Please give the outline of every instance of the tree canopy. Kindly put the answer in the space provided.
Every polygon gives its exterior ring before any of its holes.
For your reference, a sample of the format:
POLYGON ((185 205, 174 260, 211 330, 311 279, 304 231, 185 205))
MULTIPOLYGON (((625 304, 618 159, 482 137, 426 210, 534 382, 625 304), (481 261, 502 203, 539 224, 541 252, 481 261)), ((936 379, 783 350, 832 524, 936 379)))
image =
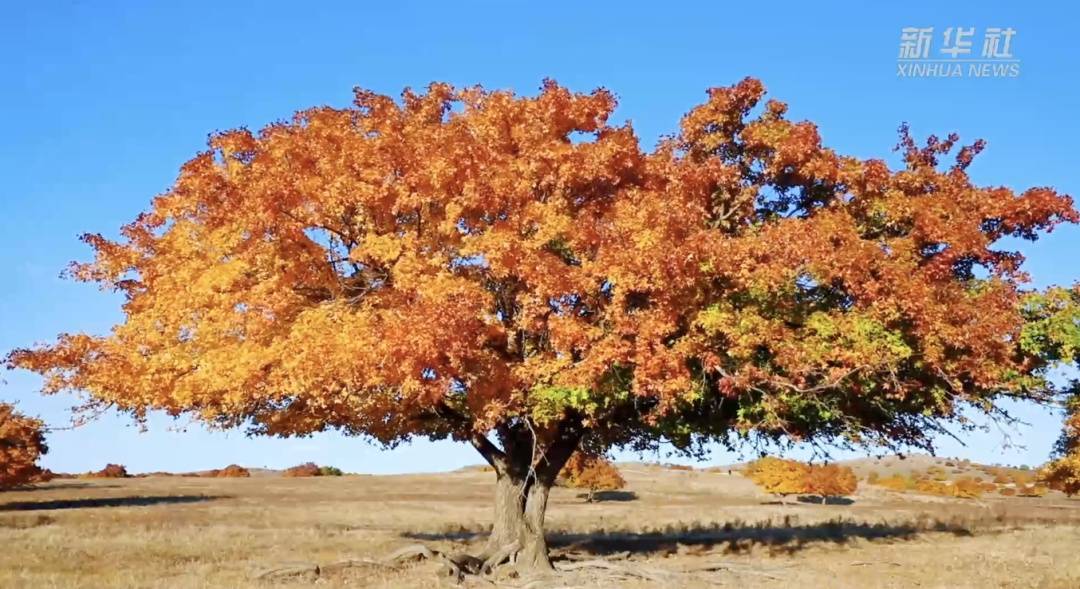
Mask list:
POLYGON ((815 124, 787 120, 784 102, 763 100, 763 84, 750 78, 730 87, 714 88, 653 151, 643 150, 631 126, 609 123, 616 99, 605 89, 582 95, 548 81, 536 97, 435 83, 422 94, 406 90, 399 101, 358 88, 353 107, 308 109, 255 133, 243 129, 213 134, 207 150, 182 166, 178 181, 114 239, 85 235, 97 257, 72 266, 73 277, 124 293, 124 320, 106 335, 66 334, 50 345, 12 352, 8 364, 43 373, 45 393, 69 389, 88 392, 90 403, 144 415, 147 410, 190 413, 221 427, 248 425, 257 433, 293 436, 335 427, 391 444, 416 435, 470 439, 507 425, 556 433, 569 420, 595 443, 645 443, 664 438, 681 447, 731 434, 921 445, 964 404, 991 410, 996 396, 1035 397, 1045 394, 1036 363, 1019 348, 1022 256, 994 246, 1005 235, 1029 238, 1077 216, 1070 198, 1043 186, 1022 191, 974 185, 965 171, 984 143, 959 147, 956 135, 918 145, 904 126, 898 147, 905 165, 894 171, 882 160, 847 157, 823 146, 815 124), (955 152, 954 163, 941 167, 938 160, 955 152))

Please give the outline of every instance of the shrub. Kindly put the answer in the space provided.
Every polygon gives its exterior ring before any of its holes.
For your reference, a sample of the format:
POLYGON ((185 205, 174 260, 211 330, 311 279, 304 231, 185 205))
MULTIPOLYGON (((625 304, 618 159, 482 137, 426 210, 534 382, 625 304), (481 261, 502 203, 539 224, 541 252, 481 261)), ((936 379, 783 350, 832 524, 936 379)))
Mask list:
POLYGON ((345 473, 341 469, 331 466, 320 466, 319 469, 319 476, 341 476, 345 473))
POLYGON ((42 469, 32 478, 32 482, 37 483, 43 483, 48 482, 58 477, 56 473, 55 473, 49 469, 42 469))
POLYGON ((320 468, 315 463, 309 462, 287 468, 283 473, 284 477, 298 478, 305 477, 313 477, 320 476, 320 468))
POLYGON ((851 468, 834 464, 825 465, 810 465, 806 474, 804 492, 820 496, 823 504, 826 503, 828 497, 840 497, 853 494, 856 490, 858 485, 856 476, 851 468))
POLYGON ((927 475, 931 478, 936 481, 944 481, 948 479, 946 472, 942 469, 938 467, 933 467, 927 470, 927 475))
POLYGON ((1002 496, 1011 497, 1016 495, 1016 489, 1011 487, 1003 487, 998 491, 1002 496))
POLYGON ((1047 491, 1047 487, 1037 484, 1019 486, 1017 490, 1017 495, 1021 497, 1042 497, 1046 495, 1047 491))
POLYGON ((573 454, 560 473, 560 484, 569 488, 584 489, 588 491, 586 502, 593 502, 595 491, 604 491, 622 489, 625 485, 625 481, 614 464, 602 457, 592 455, 579 451, 573 454))
POLYGON ((1031 474, 1024 472, 1013 472, 1011 476, 1013 482, 1018 486, 1022 486, 1027 485, 1033 482, 1034 478, 1031 474))
POLYGON ((916 485, 915 481, 909 477, 899 474, 895 474, 888 477, 882 478, 878 480, 877 485, 881 486, 888 489, 896 491, 906 491, 914 489, 916 485))
POLYGON ((1038 481, 1052 489, 1062 492, 1070 496, 1080 493, 1080 452, 1074 451, 1043 466, 1038 473, 1038 481))
POLYGON ((212 471, 213 472, 212 476, 219 478, 245 478, 250 477, 250 472, 245 468, 235 464, 231 464, 223 469, 212 471))
POLYGON ((957 479, 953 485, 951 485, 952 496, 959 498, 977 498, 981 497, 984 491, 982 484, 974 479, 967 477, 957 479))
POLYGON ((869 484, 873 484, 877 483, 880 477, 879 473, 876 471, 871 471, 868 475, 866 480, 869 484))
POLYGON ((919 479, 915 485, 915 489, 920 492, 938 496, 962 498, 977 498, 981 496, 983 492, 983 488, 981 484, 968 477, 964 477, 952 483, 927 478, 919 479))
POLYGON ((43 432, 44 424, 39 420, 27 417, 15 411, 12 405, 0 403, 0 489, 16 486, 35 481, 43 472, 36 463, 40 456, 47 452, 43 432))
POLYGON ((994 474, 993 482, 997 484, 1007 484, 1012 482, 1012 478, 1006 473, 999 471, 994 474))
POLYGON ((915 483, 915 490, 922 493, 944 496, 949 494, 948 485, 940 481, 927 478, 920 478, 915 483))
POLYGON ((125 466, 117 464, 113 464, 109 463, 102 470, 94 472, 92 471, 85 474, 83 478, 126 478, 130 477, 125 466))

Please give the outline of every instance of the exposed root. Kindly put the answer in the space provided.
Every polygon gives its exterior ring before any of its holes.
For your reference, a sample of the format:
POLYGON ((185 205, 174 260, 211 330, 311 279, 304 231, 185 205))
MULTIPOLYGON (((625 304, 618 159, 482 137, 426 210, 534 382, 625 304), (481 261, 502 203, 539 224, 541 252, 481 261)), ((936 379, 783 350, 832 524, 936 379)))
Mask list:
POLYGON ((509 567, 503 568, 521 548, 519 543, 515 542, 492 551, 484 558, 458 552, 453 553, 445 552, 420 544, 406 546, 381 559, 348 559, 321 565, 310 563, 289 563, 257 574, 254 578, 264 580, 295 579, 316 580, 325 575, 353 568, 371 567, 396 570, 407 564, 422 561, 437 562, 443 579, 457 585, 522 589, 549 589, 555 587, 570 589, 576 586, 567 583, 580 582, 587 586, 600 580, 612 586, 621 581, 632 579, 646 580, 661 586, 675 586, 681 576, 707 576, 712 573, 726 573, 757 576, 782 581, 783 568, 764 569, 748 563, 717 561, 690 566, 676 570, 648 566, 628 560, 629 552, 618 553, 602 558, 583 560, 584 556, 576 553, 563 554, 561 561, 555 563, 555 571, 516 578, 517 571, 509 567), (510 575, 500 574, 510 570, 510 575))
POLYGON ((480 571, 484 574, 490 574, 495 568, 511 559, 522 547, 520 542, 515 541, 496 550, 483 561, 480 571))
POLYGON ((320 568, 317 564, 311 563, 286 563, 282 565, 259 573, 253 576, 257 579, 271 579, 298 578, 309 577, 313 579, 320 575, 320 568))
POLYGON ((288 563, 256 574, 253 578, 263 580, 273 580, 291 578, 308 578, 313 580, 330 573, 335 573, 352 568, 373 567, 396 569, 407 563, 428 560, 440 562, 442 574, 457 583, 463 582, 465 575, 475 575, 488 574, 519 551, 521 545, 516 542, 498 549, 485 560, 466 553, 449 553, 430 548, 422 544, 415 544, 403 547, 380 560, 364 558, 343 560, 323 565, 312 563, 288 563))
POLYGON ((585 569, 602 569, 622 576, 639 578, 659 583, 669 583, 675 573, 660 569, 624 564, 619 564, 604 560, 590 560, 557 565, 557 571, 575 571, 585 569))

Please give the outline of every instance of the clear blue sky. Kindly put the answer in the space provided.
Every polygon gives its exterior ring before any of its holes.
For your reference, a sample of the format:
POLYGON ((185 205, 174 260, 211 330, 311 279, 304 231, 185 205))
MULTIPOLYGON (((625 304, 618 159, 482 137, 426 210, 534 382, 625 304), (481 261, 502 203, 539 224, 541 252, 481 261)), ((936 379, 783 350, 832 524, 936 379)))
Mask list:
MULTIPOLYGON (((315 104, 347 105, 354 84, 395 95, 405 86, 422 87, 433 79, 534 92, 546 76, 582 91, 602 85, 620 95, 619 118, 631 119, 646 145, 674 128, 681 114, 704 98, 704 89, 753 75, 763 80, 773 96, 789 102, 792 117, 816 120, 827 144, 846 154, 892 158, 898 124, 907 120, 917 134, 958 132, 968 139, 984 137, 990 145, 970 171, 978 182, 1019 188, 1044 184, 1080 196, 1077 163, 1080 44, 1075 36, 1080 10, 1068 3, 792 3, 504 2, 477 3, 319 3, 320 8, 264 2, 186 2, 182 3, 72 2, 6 3, 0 16, 0 110, 4 115, 0 179, 0 261, 8 278, 0 294, 0 351, 48 340, 61 331, 103 332, 119 318, 117 297, 57 277, 66 264, 89 253, 75 237, 86 230, 112 234, 173 182, 179 165, 203 147, 208 132, 242 125, 254 128, 315 104), (948 26, 976 27, 973 50, 978 55, 985 27, 1013 27, 1012 53, 1021 61, 1020 77, 989 79, 915 79, 896 76, 901 28, 908 26, 934 27, 935 44, 948 26)), ((45 466, 75 472, 119 461, 135 471, 212 468, 230 464, 281 467, 309 460, 363 472, 439 471, 478 461, 470 447, 421 443, 387 452, 332 433, 301 440, 248 440, 240 432, 210 434, 193 424, 184 432, 169 431, 171 420, 154 419, 147 434, 112 416, 76 430, 53 433, 45 466)), ((987 462, 1040 463, 1059 430, 1059 418, 1035 407, 1018 407, 1018 415, 1033 424, 1011 434, 1027 448, 1003 450, 999 433, 968 437, 968 447, 945 442, 941 452, 987 462)), ((1024 248, 1037 286, 1080 279, 1080 229, 1069 227, 1024 248)), ((7 372, 0 397, 56 425, 65 425, 74 397, 39 397, 36 376, 7 372)), ((737 458, 720 452, 711 461, 721 464, 737 458)))

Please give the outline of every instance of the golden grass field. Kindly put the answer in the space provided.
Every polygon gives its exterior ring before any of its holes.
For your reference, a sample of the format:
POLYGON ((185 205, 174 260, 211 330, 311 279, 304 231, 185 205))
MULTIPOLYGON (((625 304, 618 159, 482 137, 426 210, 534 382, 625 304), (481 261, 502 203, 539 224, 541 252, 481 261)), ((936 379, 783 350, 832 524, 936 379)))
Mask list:
MULTIPOLYGON (((350 558, 378 558, 404 545, 420 542, 445 549, 481 544, 489 519, 493 475, 473 469, 448 474, 298 478, 263 476, 241 479, 161 477, 93 480, 56 480, 31 489, 0 493, 0 588, 140 588, 355 587, 406 588, 446 586, 436 574, 437 563, 423 562, 396 570, 362 566, 313 579, 255 580, 257 572, 289 562, 327 563, 350 558)), ((549 537, 555 559, 603 558, 629 551, 623 562, 660 571, 681 571, 664 583, 640 579, 618 581, 619 587, 797 587, 801 588, 938 587, 1080 588, 1080 502, 1055 493, 1042 498, 950 499, 887 491, 863 484, 849 505, 777 504, 736 473, 669 470, 651 465, 620 465, 629 486, 597 503, 584 503, 577 491, 555 488, 548 514, 549 537), (723 563, 723 569, 709 573, 682 572, 703 563, 723 563)), ((611 577, 593 579, 579 572, 563 574, 568 587, 612 587, 611 577)))

